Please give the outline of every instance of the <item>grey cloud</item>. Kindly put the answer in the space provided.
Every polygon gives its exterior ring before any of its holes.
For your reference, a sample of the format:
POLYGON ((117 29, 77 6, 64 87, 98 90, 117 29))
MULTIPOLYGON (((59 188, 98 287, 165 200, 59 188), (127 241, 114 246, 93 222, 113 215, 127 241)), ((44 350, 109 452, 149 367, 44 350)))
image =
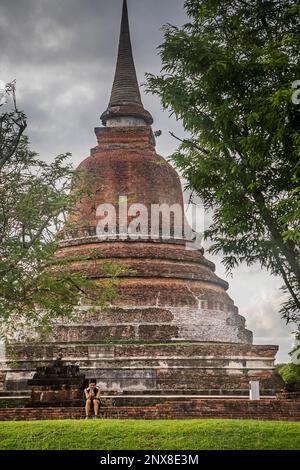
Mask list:
MULTIPOLYGON (((0 56, 0 78, 7 81, 17 78, 19 106, 29 115, 29 132, 32 144, 43 158, 68 150, 72 152, 76 165, 95 143, 93 127, 99 124, 99 116, 107 106, 114 73, 118 41, 122 1, 106 2, 102 0, 22 0, 12 1, 0 0, 0 43, 2 44, 0 56)), ((129 5, 133 44, 140 83, 144 81, 145 71, 156 72, 160 69, 160 62, 155 49, 162 41, 161 25, 169 20, 179 24, 184 21, 183 0, 140 1, 129 0, 129 5)), ((161 113, 159 99, 144 95, 145 106, 153 113, 156 127, 165 131, 158 143, 162 153, 169 154, 176 148, 176 142, 170 142, 167 130, 172 129, 181 131, 181 126, 165 114, 161 113)))

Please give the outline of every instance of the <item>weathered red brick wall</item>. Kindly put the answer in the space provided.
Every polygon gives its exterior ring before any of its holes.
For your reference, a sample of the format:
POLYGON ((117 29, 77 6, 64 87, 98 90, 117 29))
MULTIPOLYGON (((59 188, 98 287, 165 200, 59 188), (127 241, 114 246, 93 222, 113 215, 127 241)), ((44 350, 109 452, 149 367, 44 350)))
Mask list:
POLYGON ((179 176, 169 163, 162 157, 156 154, 152 139, 152 132, 150 127, 120 128, 100 128, 96 130, 99 141, 99 145, 92 152, 91 156, 82 162, 79 168, 90 173, 92 196, 84 198, 77 207, 78 211, 70 218, 73 223, 84 226, 96 226, 99 221, 96 217, 96 209, 101 204, 113 204, 118 210, 119 196, 127 196, 129 205, 136 203, 144 204, 148 209, 150 214, 151 204, 158 204, 165 203, 171 205, 176 203, 183 206, 183 198, 179 176))
MULTIPOLYGON (((300 401, 276 400, 262 400, 258 401, 240 400, 195 399, 191 400, 166 402, 152 406, 111 407, 101 407, 100 412, 100 417, 104 418, 121 419, 205 419, 209 418, 220 419, 240 419, 275 420, 300 421, 300 401)), ((0 421, 23 420, 73 419, 79 419, 84 417, 84 409, 83 408, 58 408, 32 409, 28 408, 18 409, 0 409, 0 421)))

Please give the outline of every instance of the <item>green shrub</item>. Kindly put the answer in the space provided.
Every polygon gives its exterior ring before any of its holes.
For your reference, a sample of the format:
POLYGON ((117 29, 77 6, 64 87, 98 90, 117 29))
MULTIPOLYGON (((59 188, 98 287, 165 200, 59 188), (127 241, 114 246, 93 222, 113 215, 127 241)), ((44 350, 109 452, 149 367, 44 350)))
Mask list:
POLYGON ((283 366, 279 368, 279 372, 286 384, 287 383, 299 383, 300 385, 300 365, 291 363, 283 366))
POLYGON ((281 374, 281 370, 286 366, 289 364, 286 363, 279 363, 275 365, 276 369, 279 374, 281 374))

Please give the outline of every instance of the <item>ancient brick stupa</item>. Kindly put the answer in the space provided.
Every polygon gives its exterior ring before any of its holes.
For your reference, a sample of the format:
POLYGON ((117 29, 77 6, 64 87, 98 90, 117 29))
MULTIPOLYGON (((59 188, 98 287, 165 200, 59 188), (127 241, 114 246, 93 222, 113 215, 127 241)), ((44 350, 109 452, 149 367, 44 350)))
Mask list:
MULTIPOLYGON (((278 346, 254 346, 251 332, 245 328, 245 321, 227 293, 228 284, 215 274, 215 266, 203 256, 203 250, 186 250, 186 239, 176 231, 175 220, 169 237, 163 236, 160 225, 154 232, 153 238, 141 233, 134 237, 124 235, 122 225, 124 220, 116 226, 116 231, 101 237, 96 231, 99 218, 96 212, 100 204, 110 204, 117 208, 118 216, 121 211, 120 196, 127 197, 128 204, 141 204, 150 210, 152 204, 183 205, 182 187, 178 175, 169 163, 155 152, 155 141, 151 127, 153 119, 142 103, 132 54, 126 1, 124 1, 117 66, 111 96, 107 110, 101 116, 103 126, 95 130, 98 142, 90 156, 79 165, 91 174, 92 196, 84 199, 73 217, 74 229, 61 244, 57 259, 72 258, 67 268, 74 272, 83 271, 100 284, 107 277, 102 268, 103 262, 122 263, 132 271, 123 273, 119 282, 117 298, 104 310, 88 314, 89 306, 81 306, 80 321, 59 325, 50 340, 34 345, 16 345, 14 349, 14 369, 2 368, 5 386, 24 388, 28 379, 32 377, 37 364, 45 365, 61 351, 65 360, 78 363, 87 377, 95 377, 101 389, 153 393, 189 391, 200 394, 248 393, 249 380, 259 379, 263 393, 271 393, 282 386, 273 366, 278 346), (86 259, 77 262, 82 254, 86 259)), ((150 216, 147 220, 148 229, 152 230, 150 216)), ((127 220, 134 221, 132 213, 127 220)))

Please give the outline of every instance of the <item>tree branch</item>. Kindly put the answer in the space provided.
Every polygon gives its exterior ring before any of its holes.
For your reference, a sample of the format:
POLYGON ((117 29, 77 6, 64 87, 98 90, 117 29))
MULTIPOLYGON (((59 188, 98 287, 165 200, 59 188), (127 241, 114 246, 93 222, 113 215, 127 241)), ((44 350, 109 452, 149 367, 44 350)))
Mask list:
POLYGON ((173 132, 169 132, 172 137, 184 144, 188 145, 193 148, 198 150, 201 152, 207 154, 205 155, 209 155, 210 153, 208 150, 203 147, 201 147, 193 142, 187 139, 181 139, 174 134, 173 132))

